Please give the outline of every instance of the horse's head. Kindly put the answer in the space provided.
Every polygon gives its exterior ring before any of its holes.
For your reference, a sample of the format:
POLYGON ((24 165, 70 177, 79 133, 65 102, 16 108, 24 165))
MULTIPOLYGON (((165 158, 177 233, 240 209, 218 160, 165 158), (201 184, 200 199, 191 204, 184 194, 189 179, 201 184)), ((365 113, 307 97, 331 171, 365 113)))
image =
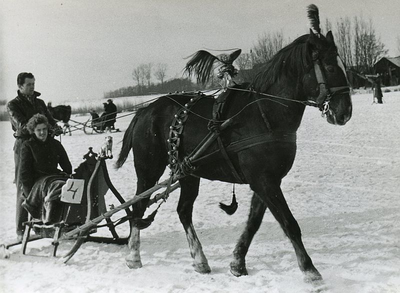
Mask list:
MULTIPOLYGON (((319 32, 319 18, 317 23, 312 21, 312 26, 315 32, 311 29, 308 40, 308 48, 313 64, 309 72, 304 79, 304 89, 309 98, 309 103, 318 107, 327 118, 327 122, 338 125, 344 125, 349 121, 352 115, 352 105, 349 86, 344 65, 338 54, 331 30, 324 36, 319 32)), ((309 17, 313 10, 310 14, 310 9, 317 9, 316 7, 309 7, 309 17)), ((317 16, 318 19, 318 9, 317 16)))

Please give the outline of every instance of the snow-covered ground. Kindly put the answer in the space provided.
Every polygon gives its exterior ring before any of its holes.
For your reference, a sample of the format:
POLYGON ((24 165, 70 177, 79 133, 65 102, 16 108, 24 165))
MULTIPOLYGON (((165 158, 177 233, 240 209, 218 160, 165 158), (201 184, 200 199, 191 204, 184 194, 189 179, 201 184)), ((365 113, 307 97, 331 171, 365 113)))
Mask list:
MULTIPOLYGON (((298 134, 298 153, 294 166, 283 182, 282 187, 291 210, 302 228, 304 244, 324 279, 324 284, 316 287, 303 281, 303 276, 298 267, 293 248, 268 210, 262 225, 251 246, 247 258, 248 276, 237 278, 230 274, 229 267, 232 251, 247 218, 251 193, 249 186, 235 186, 240 207, 233 216, 228 216, 218 209, 218 202, 230 202, 232 186, 228 184, 203 180, 198 200, 195 204, 194 223, 212 270, 211 274, 203 275, 194 272, 185 234, 175 211, 179 192, 174 192, 160 210, 153 225, 142 232, 142 255, 143 269, 129 270, 124 259, 128 251, 126 246, 86 243, 66 265, 58 259, 47 257, 51 252, 50 240, 41 240, 28 245, 28 256, 21 255, 18 247, 10 248, 11 258, 0 260, 0 292, 50 292, 54 293, 85 292, 265 292, 320 292, 355 293, 400 292, 400 92, 384 93, 385 105, 372 104, 371 93, 353 95, 353 119, 344 127, 329 125, 316 109, 307 109, 298 134)), ((0 152, 1 156, 0 199, 0 243, 14 239, 15 189, 13 182, 13 138, 9 122, 0 122, 1 135, 0 152)), ((86 135, 81 131, 75 131, 72 136, 62 136, 62 142, 76 168, 90 145, 98 150, 104 139, 104 134, 86 135)), ((108 162, 111 181, 126 199, 133 197, 136 181, 131 158, 119 171, 112 168, 114 159, 108 162)), ((117 127, 124 131, 114 134, 114 155, 119 153, 123 133, 133 116, 128 116, 117 120, 117 127)), ((68 247, 69 243, 61 244, 60 253, 68 247)), ((74 117, 82 122, 89 117, 74 117)))

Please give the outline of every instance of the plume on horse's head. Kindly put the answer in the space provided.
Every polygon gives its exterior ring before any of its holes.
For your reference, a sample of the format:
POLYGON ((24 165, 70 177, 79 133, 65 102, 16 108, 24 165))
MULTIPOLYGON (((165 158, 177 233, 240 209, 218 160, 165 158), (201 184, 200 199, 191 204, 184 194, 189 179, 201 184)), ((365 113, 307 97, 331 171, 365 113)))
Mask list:
POLYGON ((214 64, 218 59, 217 57, 207 51, 203 50, 200 50, 188 57, 193 57, 186 63, 185 71, 189 76, 196 75, 198 84, 199 83, 205 84, 209 79, 214 68, 214 64))
POLYGON ((204 84, 208 82, 211 77, 214 70, 219 67, 232 65, 235 60, 241 53, 241 49, 235 49, 235 51, 229 54, 220 54, 215 56, 209 52, 204 50, 200 50, 190 56, 191 58, 187 63, 185 68, 185 72, 190 76, 195 75, 197 78, 197 82, 204 84))
POLYGON ((313 4, 311 4, 307 7, 307 11, 308 17, 310 21, 312 31, 318 35, 322 34, 321 33, 320 23, 319 14, 319 10, 317 6, 313 4))

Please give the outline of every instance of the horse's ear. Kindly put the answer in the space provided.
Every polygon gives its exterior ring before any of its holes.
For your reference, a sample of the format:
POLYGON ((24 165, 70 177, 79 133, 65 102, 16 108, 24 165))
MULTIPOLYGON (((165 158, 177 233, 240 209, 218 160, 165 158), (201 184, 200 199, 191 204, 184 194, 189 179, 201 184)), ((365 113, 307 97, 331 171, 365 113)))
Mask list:
POLYGON ((326 35, 326 39, 329 43, 334 44, 334 39, 332 31, 329 31, 326 35))

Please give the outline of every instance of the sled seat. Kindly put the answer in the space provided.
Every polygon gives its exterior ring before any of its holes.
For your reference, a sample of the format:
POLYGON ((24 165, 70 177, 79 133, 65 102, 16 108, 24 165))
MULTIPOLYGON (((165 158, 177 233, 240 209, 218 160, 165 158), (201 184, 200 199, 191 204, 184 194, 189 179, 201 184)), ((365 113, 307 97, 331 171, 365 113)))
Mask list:
POLYGON ((58 245, 58 239, 61 235, 62 232, 67 232, 70 230, 75 228, 83 223, 86 216, 86 207, 81 206, 83 194, 85 187, 85 180, 81 179, 68 179, 65 185, 63 186, 60 198, 61 206, 62 206, 60 216, 61 220, 58 222, 49 224, 37 219, 32 219, 25 223, 25 230, 22 242, 22 254, 26 253, 27 244, 30 239, 30 233, 32 229, 40 238, 54 238, 53 245, 54 245, 53 256, 56 256, 58 245))
MULTIPOLYGON (((125 201, 112 184, 107 169, 106 160, 113 157, 95 154, 90 146, 88 153, 84 156, 84 160, 75 171, 72 179, 68 179, 66 183, 61 190, 61 195, 58 201, 59 210, 57 220, 53 222, 44 222, 43 219, 32 219, 25 223, 25 230, 22 243, 22 254, 26 253, 27 244, 31 241, 42 238, 53 238, 52 244, 54 247, 53 256, 56 256, 59 240, 66 240, 64 235, 68 232, 78 228, 103 214, 107 213, 105 195, 109 189, 122 205, 125 201), (38 236, 30 238, 30 234, 33 229, 38 236)), ((110 218, 104 218, 105 224, 96 226, 85 232, 85 236, 72 236, 68 239, 87 242, 87 241, 118 244, 124 245, 128 243, 129 235, 122 237, 117 233, 116 226, 128 222, 131 229, 132 212, 128 207, 124 209, 126 215, 118 220, 113 222, 110 218), (97 236, 93 236, 101 227, 107 227, 112 237, 97 236)), ((111 210, 114 205, 110 205, 111 210)))
MULTIPOLYGON (((60 197, 57 204, 54 208, 53 214, 56 214, 57 221, 49 223, 45 222, 41 219, 36 219, 32 218, 25 223, 25 229, 22 241, 22 254, 26 254, 27 244, 31 239, 44 238, 53 238, 53 256, 56 256, 58 245, 58 240, 62 234, 74 229, 84 224, 88 216, 88 209, 90 209, 90 213, 95 215, 105 212, 105 207, 104 196, 108 188, 99 186, 99 184, 92 184, 90 195, 88 199, 88 183, 98 181, 102 179, 95 176, 94 172, 97 162, 96 155, 90 147, 88 152, 84 157, 84 162, 76 169, 72 179, 68 179, 62 188, 60 197), (35 231, 36 237, 31 238, 31 230, 35 231)), ((93 229, 88 233, 95 233, 97 229, 93 229)))

